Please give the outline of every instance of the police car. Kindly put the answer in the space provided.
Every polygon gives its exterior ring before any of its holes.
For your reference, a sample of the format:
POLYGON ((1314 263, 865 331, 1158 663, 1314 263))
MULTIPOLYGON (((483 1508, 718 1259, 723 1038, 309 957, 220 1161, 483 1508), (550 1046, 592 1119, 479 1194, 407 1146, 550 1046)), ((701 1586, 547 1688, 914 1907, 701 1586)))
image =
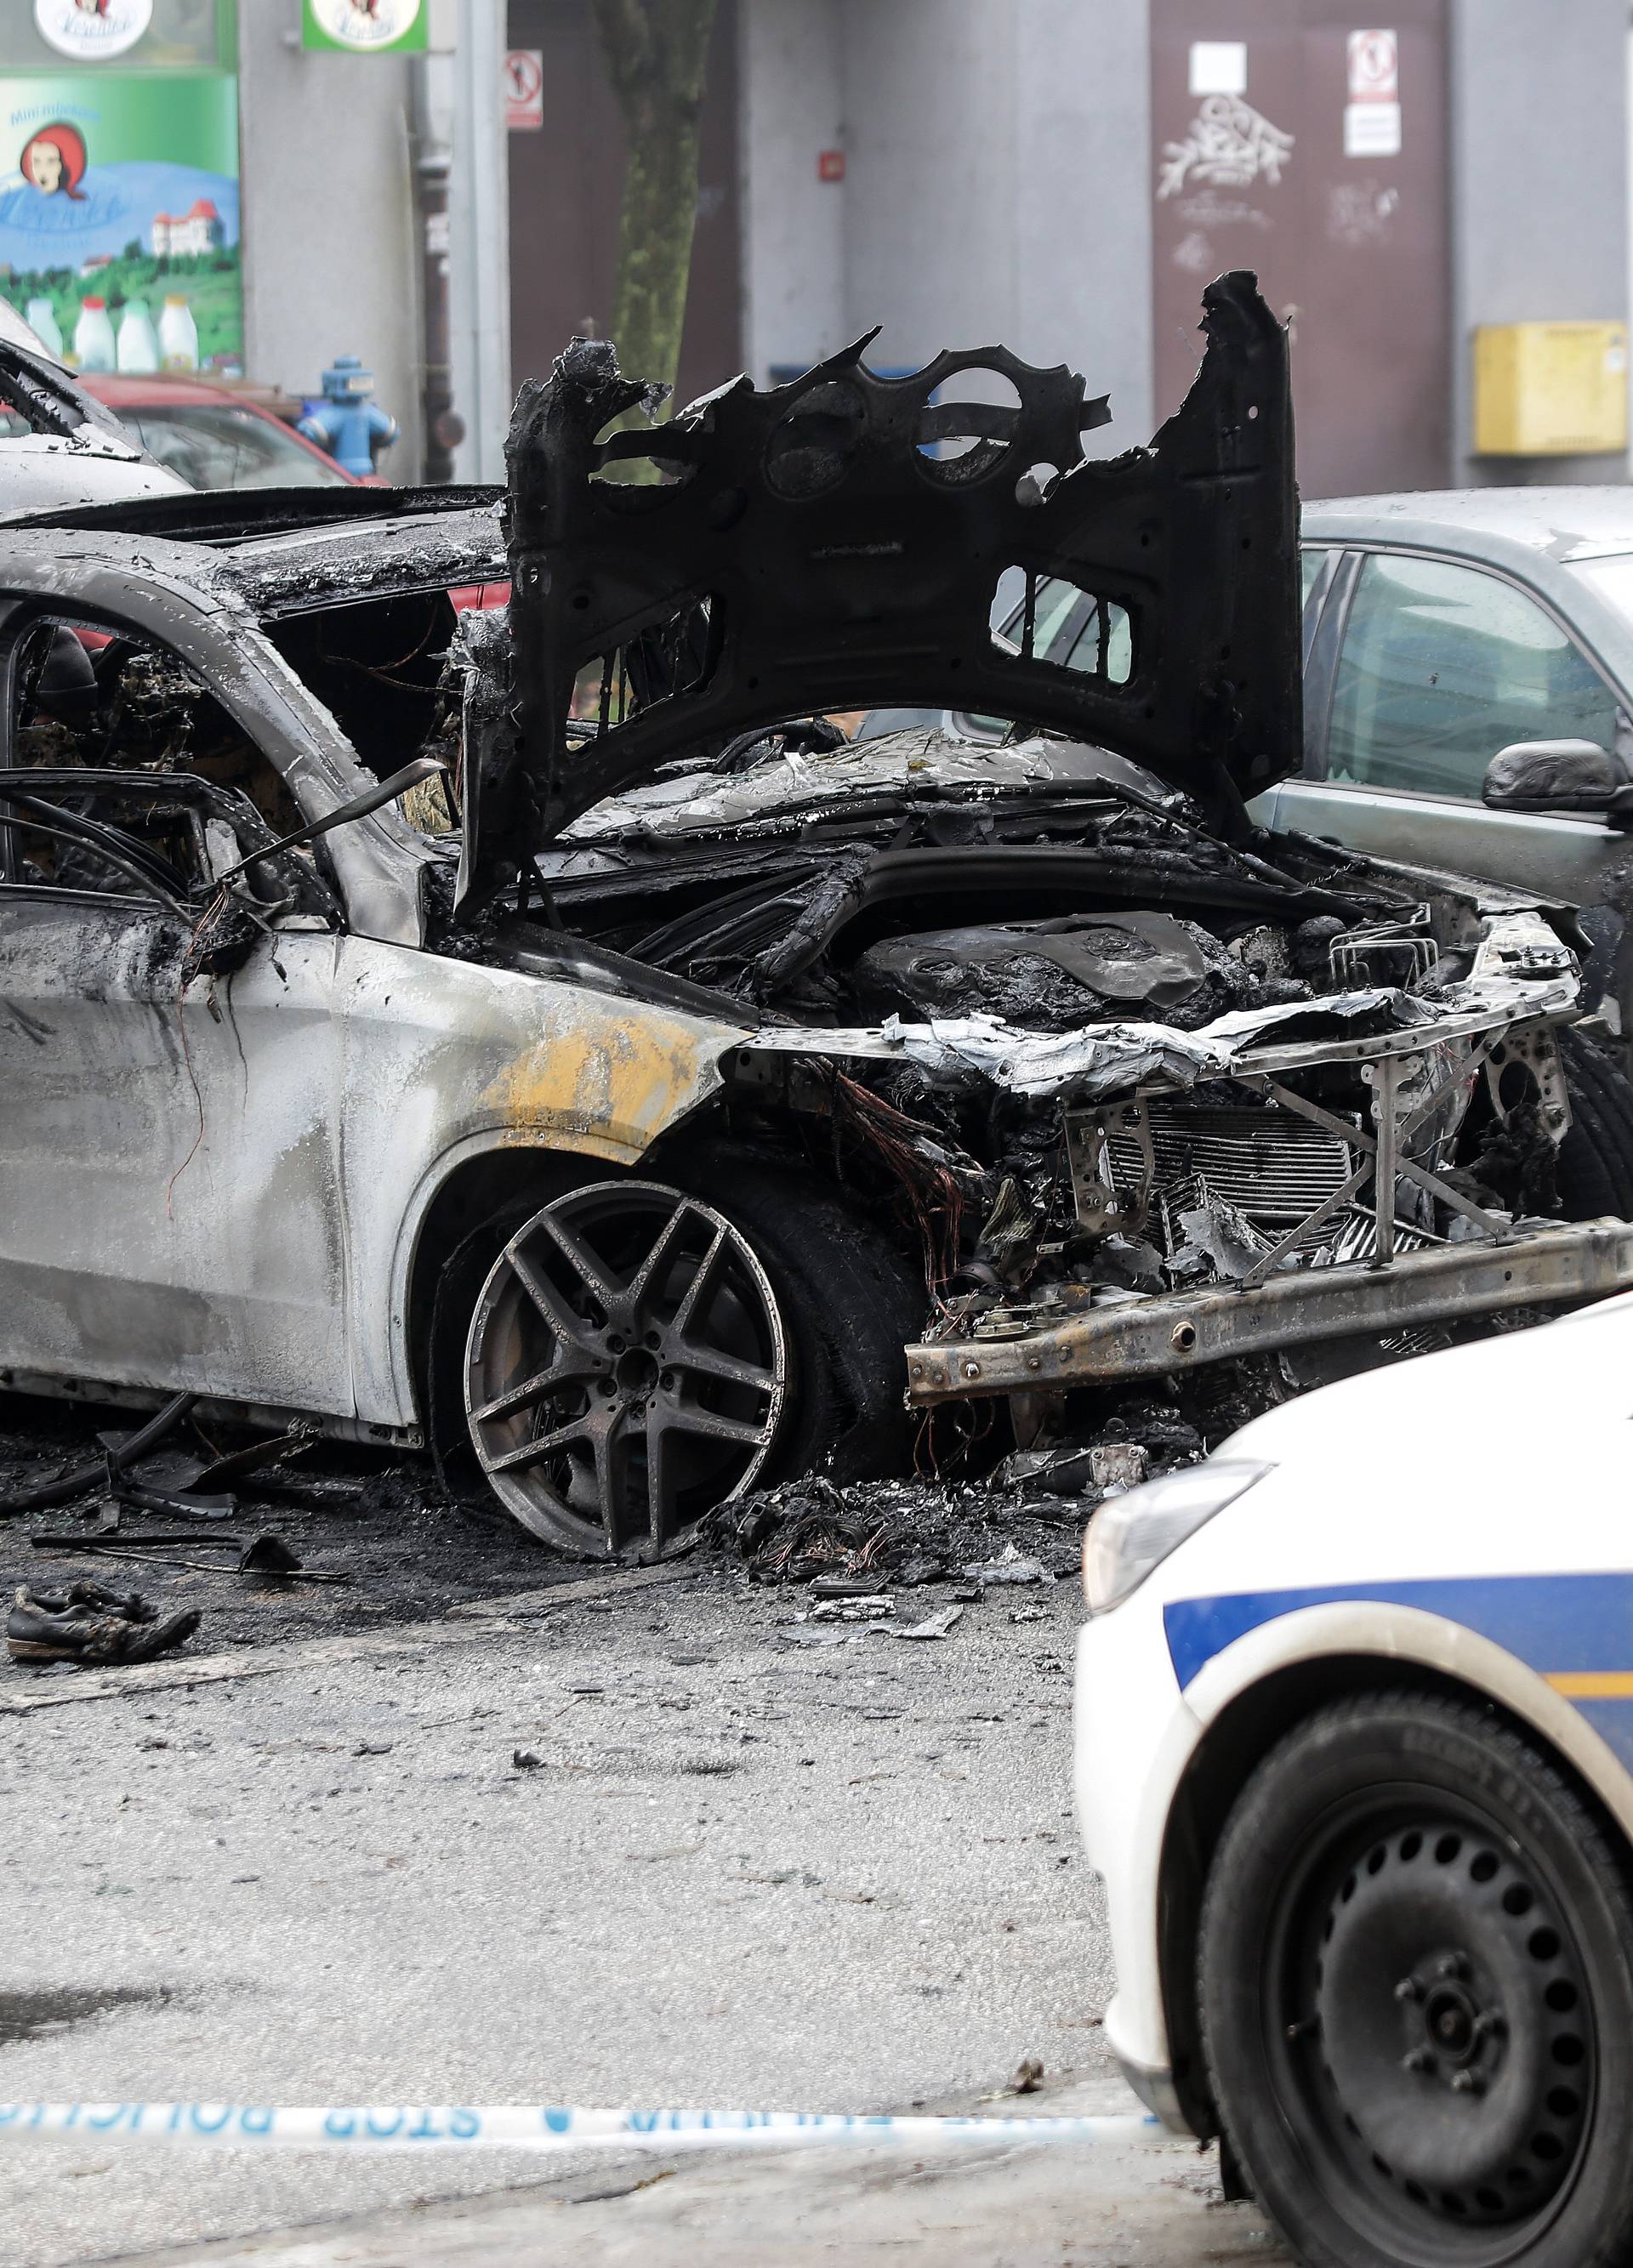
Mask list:
POLYGON ((1326 2268, 1574 2268, 1633 2256, 1633 1295, 1624 1294, 1551 1323, 1349 1379, 1257 1418, 1207 1460, 1107 1501, 1089 1524, 1076 1698, 1076 1793, 1090 1860, 1105 1880, 1119 1984, 1106 2032, 1135 2089, 1171 2125, 1223 2139, 1225 2171, 1260 2200, 1301 2258, 1326 2268))

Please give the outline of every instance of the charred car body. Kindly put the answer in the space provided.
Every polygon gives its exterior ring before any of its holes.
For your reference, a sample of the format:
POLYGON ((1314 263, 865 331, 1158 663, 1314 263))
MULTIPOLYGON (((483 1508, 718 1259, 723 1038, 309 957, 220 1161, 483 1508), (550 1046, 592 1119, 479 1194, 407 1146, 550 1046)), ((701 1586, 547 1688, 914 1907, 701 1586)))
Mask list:
POLYGON ((852 351, 772 394, 739 382, 653 429, 605 347, 579 342, 517 406, 504 519, 491 494, 186 500, 18 529, 0 578, 6 747, 0 778, 0 1042, 6 1087, 0 1359, 8 1382, 144 1395, 188 1388, 268 1418, 292 1411, 475 1465, 526 1526, 581 1552, 661 1552, 753 1483, 824 1458, 839 1476, 889 1468, 941 1402, 961 1421, 1005 1395, 1023 1442, 1046 1428, 1068 1391, 1577 1298, 1632 1280, 1633 1128, 1626 1088, 1578 1037, 1572 917, 1519 897, 1254 833, 1241 804, 1297 760, 1297 539, 1284 338, 1245 277, 1211 289, 1199 380, 1149 448, 1090 462, 1080 436, 1105 415, 1075 378, 986 350, 887 381, 852 351), (847 745, 827 717, 891 704, 1014 720, 1006 735, 916 728, 847 745), (417 754, 444 759, 448 778, 371 812, 369 786, 417 754), (449 593, 509 578, 510 608, 456 610, 449 593), (1012 406, 960 397, 973 366, 1007 385, 1012 406), (1000 588, 1021 593, 1018 638, 989 629, 1000 588))

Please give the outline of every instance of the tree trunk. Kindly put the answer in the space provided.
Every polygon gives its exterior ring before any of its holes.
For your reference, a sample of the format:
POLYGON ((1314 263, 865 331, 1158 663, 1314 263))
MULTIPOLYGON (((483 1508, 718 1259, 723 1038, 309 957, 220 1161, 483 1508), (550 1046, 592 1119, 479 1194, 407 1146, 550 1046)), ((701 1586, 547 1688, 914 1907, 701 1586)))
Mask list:
MULTIPOLYGON (((611 83, 617 97, 626 134, 627 153, 621 205, 619 255, 611 334, 624 372, 632 378, 673 385, 680 353, 698 191, 698 122, 715 0, 595 0, 595 14, 611 83)), ((649 460, 635 460, 625 469, 634 480, 656 477, 649 460)))

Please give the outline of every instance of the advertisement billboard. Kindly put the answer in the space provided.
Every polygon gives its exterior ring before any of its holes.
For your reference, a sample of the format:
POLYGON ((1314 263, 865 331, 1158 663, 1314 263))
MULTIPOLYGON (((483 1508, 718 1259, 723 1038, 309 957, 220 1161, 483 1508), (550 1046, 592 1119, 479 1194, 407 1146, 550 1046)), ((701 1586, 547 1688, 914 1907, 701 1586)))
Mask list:
POLYGON ((241 372, 243 350, 236 79, 223 74, 141 75, 99 70, 0 79, 0 292, 72 362, 109 368, 107 334, 113 332, 122 368, 191 367, 224 373, 241 372))

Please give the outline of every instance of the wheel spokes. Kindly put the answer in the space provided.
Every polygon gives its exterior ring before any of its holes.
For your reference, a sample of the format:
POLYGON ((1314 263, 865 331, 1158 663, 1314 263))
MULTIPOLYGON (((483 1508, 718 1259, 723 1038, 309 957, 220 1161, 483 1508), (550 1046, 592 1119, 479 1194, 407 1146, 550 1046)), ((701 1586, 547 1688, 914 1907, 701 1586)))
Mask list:
POLYGON ((660 1230, 645 1259, 629 1282, 625 1295, 632 1310, 638 1307, 644 1297, 660 1264, 671 1251, 683 1225, 694 1210, 690 1204, 683 1202, 677 1206, 660 1230))
POLYGON ((664 1421, 668 1430, 745 1446, 764 1447, 769 1442, 773 1427, 771 1420, 758 1424, 735 1418, 695 1406, 682 1404, 664 1412, 664 1421))
POLYGON ((666 1354, 665 1361, 673 1367, 768 1394, 773 1390, 777 1382, 775 1372, 720 1350, 683 1343, 666 1354))
POLYGON ((512 1245, 506 1256, 511 1270, 558 1339, 582 1345, 597 1336, 587 1319, 578 1314, 549 1278, 518 1245, 512 1245))
POLYGON ((655 1550, 661 1549, 668 1535, 673 1479, 672 1464, 667 1452, 667 1425, 664 1415, 654 1407, 649 1407, 646 1429, 646 1478, 647 1502, 647 1532, 655 1550))
POLYGON ((585 1381, 604 1371, 606 1366, 599 1357, 578 1344, 558 1342, 554 1358, 546 1369, 507 1388, 486 1403, 470 1410, 471 1419, 485 1423, 520 1413, 564 1385, 585 1381))
POLYGON ((593 1251, 552 1211, 548 1210, 538 1216, 535 1226, 549 1237, 606 1313, 626 1299, 627 1286, 615 1279, 593 1251))
POLYGON ((609 1552, 616 1552, 623 1543, 627 1525, 630 1447, 625 1408, 614 1406, 604 1413, 596 1413, 597 1419, 587 1429, 594 1450, 596 1487, 605 1541, 609 1552))
POLYGON ((484 1469, 491 1474, 516 1470, 537 1462, 543 1457, 578 1441, 590 1438, 595 1412, 587 1412, 573 1418, 513 1448, 484 1456, 484 1469))
POLYGON ((472 1334, 466 1401, 481 1462, 523 1522, 548 1538, 616 1555, 639 1541, 641 1557, 658 1557, 688 1532, 709 1506, 752 1484, 775 1435, 786 1385, 782 1325, 765 1270, 739 1231, 698 1199, 657 1184, 619 1182, 578 1189, 544 1208, 511 1240, 490 1278, 472 1334))
POLYGON ((670 1329, 676 1337, 683 1342, 696 1311, 708 1285, 720 1255, 724 1246, 727 1233, 724 1224, 715 1227, 707 1248, 697 1265, 691 1279, 681 1299, 671 1320, 670 1329))

